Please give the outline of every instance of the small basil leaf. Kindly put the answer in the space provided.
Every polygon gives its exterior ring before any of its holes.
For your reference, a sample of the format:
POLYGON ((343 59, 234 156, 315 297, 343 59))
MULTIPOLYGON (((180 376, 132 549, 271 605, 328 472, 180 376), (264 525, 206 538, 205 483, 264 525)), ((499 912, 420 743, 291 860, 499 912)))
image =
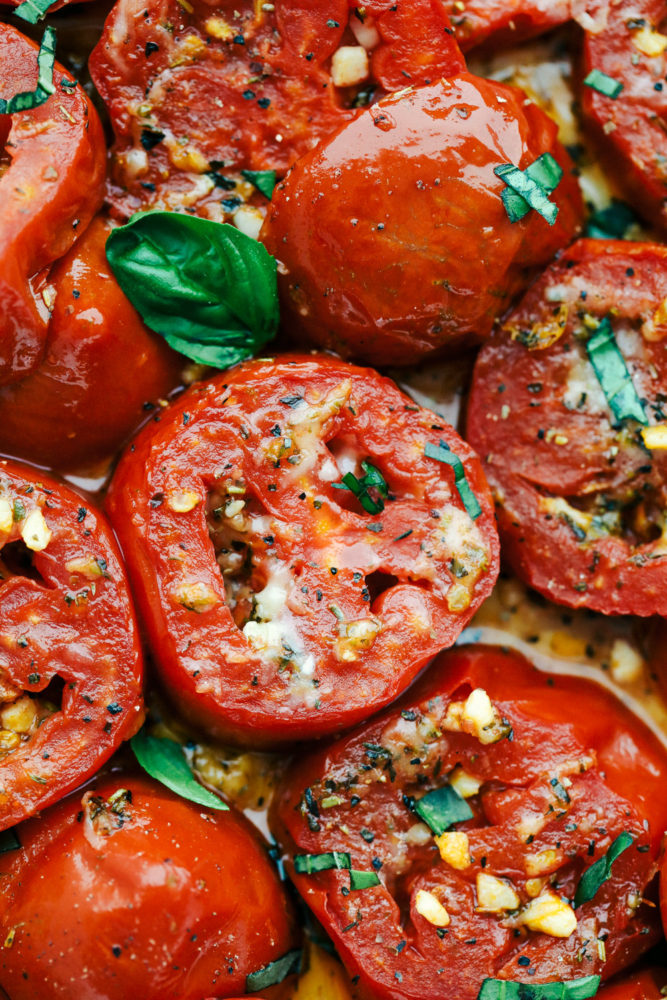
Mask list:
POLYGON ((380 880, 376 873, 371 871, 356 870, 352 869, 350 872, 350 891, 357 891, 380 885, 380 880))
POLYGON ((630 847, 634 839, 630 833, 624 831, 614 840, 607 852, 589 867, 583 874, 577 886, 574 901, 574 909, 593 899, 599 889, 611 876, 613 863, 622 853, 630 847))
POLYGON ((122 289, 150 328, 161 334, 171 346, 196 362, 224 369, 250 356, 276 336, 279 316, 275 259, 268 254, 264 247, 232 226, 173 212, 154 211, 134 215, 127 225, 112 230, 106 245, 107 259, 122 289))
POLYGON ((0 114, 10 114, 32 109, 46 102, 55 91, 53 80, 53 73, 55 60, 56 38, 55 28, 49 26, 45 29, 37 56, 38 74, 37 88, 33 91, 19 93, 8 99, 0 99, 0 114))
POLYGON ((334 869, 338 870, 345 869, 351 869, 351 859, 349 853, 345 852, 332 851, 319 854, 314 854, 296 855, 294 858, 294 868, 297 873, 306 874, 311 874, 317 872, 334 869))
POLYGON ((611 203, 607 206, 594 212, 590 217, 586 225, 585 235, 592 238, 603 239, 624 239, 632 228, 638 224, 638 218, 634 211, 625 203, 616 199, 612 199, 611 203))
POLYGON ((281 982, 289 975, 300 970, 302 957, 301 950, 293 950, 277 960, 246 976, 246 992, 254 993, 268 988, 281 982))
POLYGON ((5 853, 21 849, 22 845, 14 828, 10 828, 0 832, 0 853, 5 853))
POLYGON ((429 442, 425 444, 424 452, 426 457, 448 465, 454 470, 455 486, 466 511, 471 519, 475 520, 482 514, 482 508, 476 496, 468 483, 464 466, 460 458, 452 451, 445 441, 441 440, 440 445, 436 446, 429 442))
POLYGON ((147 773, 177 794, 184 798, 206 807, 221 810, 229 810, 227 804, 197 782, 186 760, 181 745, 174 740, 150 736, 143 729, 131 739, 132 749, 138 762, 147 773))
POLYGON ((588 356, 614 417, 618 420, 633 419, 644 425, 648 424, 643 405, 638 395, 624 358, 619 348, 609 318, 605 317, 600 323, 597 329, 585 344, 588 356))
POLYGON ((473 817, 473 812, 467 803, 450 784, 428 793, 415 803, 414 810, 429 827, 436 836, 440 836, 456 823, 468 820, 473 817))
POLYGON ((263 194, 269 199, 271 199, 276 182, 276 170, 255 171, 249 170, 241 170, 242 176, 251 183, 263 194))
POLYGON ((25 0, 15 9, 14 14, 25 21, 34 25, 44 18, 53 4, 55 0, 25 0))
POLYGON ((587 1000, 597 993, 600 983, 600 976, 588 976, 566 982, 555 982, 540 984, 530 984, 492 979, 485 979, 478 995, 478 1000, 587 1000))

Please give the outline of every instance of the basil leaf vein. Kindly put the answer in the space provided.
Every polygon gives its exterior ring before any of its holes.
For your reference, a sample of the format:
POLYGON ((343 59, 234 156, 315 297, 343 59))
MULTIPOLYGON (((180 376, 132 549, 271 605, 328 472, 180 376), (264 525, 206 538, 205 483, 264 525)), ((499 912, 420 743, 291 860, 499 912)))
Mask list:
POLYGON ((180 744, 173 740, 151 736, 142 729, 131 739, 131 746, 137 760, 143 769, 152 777, 180 796, 205 807, 225 811, 230 808, 223 800, 199 784, 191 771, 180 744))

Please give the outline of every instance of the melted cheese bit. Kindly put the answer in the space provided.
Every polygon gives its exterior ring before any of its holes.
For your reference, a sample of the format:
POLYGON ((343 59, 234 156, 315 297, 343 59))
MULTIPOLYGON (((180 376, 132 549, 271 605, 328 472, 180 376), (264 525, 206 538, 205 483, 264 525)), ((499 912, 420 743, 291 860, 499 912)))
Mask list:
POLYGON ((521 915, 519 922, 531 930, 541 932, 557 938, 567 938, 577 929, 577 919, 575 913, 569 905, 561 900, 557 894, 551 890, 547 890, 528 904, 521 915))
POLYGON ((667 422, 663 422, 649 427, 642 428, 641 433, 643 441, 646 447, 651 450, 667 449, 667 422))
POLYGON ((479 688, 472 691, 465 702, 453 702, 448 706, 447 711, 443 724, 445 730, 456 732, 465 732, 476 737, 482 744, 487 745, 497 742, 506 736, 510 727, 504 723, 494 707, 487 693, 484 689, 479 688))
POLYGON ((499 913, 518 909, 520 905, 520 898, 509 882, 497 878, 489 874, 482 872, 477 875, 476 884, 477 905, 476 912, 481 913, 499 913))
POLYGON ((460 796, 465 799, 472 797, 478 793, 483 783, 479 780, 466 772, 461 765, 457 765, 449 776, 449 781, 451 785, 460 796))
POLYGON ((448 831, 434 838, 438 848, 442 859, 453 868, 457 870, 464 870, 470 866, 471 862, 470 855, 469 840, 466 832, 456 831, 448 831))
POLYGON ((189 490, 171 492, 167 500, 167 505, 172 512, 181 513, 187 513, 194 509, 201 501, 200 497, 196 492, 189 490))
POLYGON ((434 926, 443 928, 449 926, 451 920, 447 911, 434 894, 428 891, 419 889, 415 897, 415 910, 425 919, 434 926))
POLYGON ((644 54, 650 57, 655 57, 661 55, 667 48, 667 36, 661 33, 648 26, 646 26, 638 31, 634 32, 632 40, 635 47, 644 54))
POLYGON ((13 523, 13 511, 12 504, 5 498, 0 498, 0 533, 9 535, 11 531, 13 523))
POLYGON ((51 531, 48 526, 40 509, 36 508, 32 510, 23 523, 20 533, 23 540, 28 548, 37 552, 44 550, 48 545, 51 539, 52 535, 51 531))
POLYGON ((334 86, 341 87, 354 86, 366 80, 369 74, 369 62, 366 50, 362 45, 357 46, 342 46, 333 53, 331 61, 331 75, 334 86))

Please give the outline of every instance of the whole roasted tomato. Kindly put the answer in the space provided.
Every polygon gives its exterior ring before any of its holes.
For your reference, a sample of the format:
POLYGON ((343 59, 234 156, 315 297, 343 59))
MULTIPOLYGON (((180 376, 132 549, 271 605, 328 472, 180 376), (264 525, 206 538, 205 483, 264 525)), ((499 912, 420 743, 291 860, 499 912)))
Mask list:
POLYGON ((667 614, 667 554, 664 513, 667 503, 667 363, 664 340, 667 335, 667 248, 661 245, 583 239, 567 251, 537 282, 477 359, 469 403, 466 437, 481 456, 497 502, 499 527, 509 563, 529 584, 556 602, 612 613, 645 615, 667 614))
POLYGON ((664 989, 667 984, 667 969, 653 967, 640 970, 629 975, 617 978, 601 989, 597 995, 597 1000, 661 1000, 665 997, 664 989))
POLYGON ((389 379, 328 357, 286 356, 275 362, 252 361, 191 390, 142 433, 121 460, 108 494, 108 511, 122 545, 160 676, 180 710, 213 735, 259 746, 322 736, 352 725, 397 697, 431 656, 454 641, 493 586, 499 565, 492 503, 476 457, 452 429, 404 396, 389 379))
POLYGON ((51 465, 60 470, 83 470, 113 454, 144 419, 153 405, 179 385, 186 359, 172 351, 163 339, 148 330, 117 284, 105 257, 104 248, 111 226, 102 216, 93 221, 79 241, 51 271, 47 286, 53 301, 44 357, 37 369, 23 380, 0 389, 0 451, 43 465, 51 465))
POLYGON ((293 912, 274 866, 252 825, 234 810, 221 811, 188 802, 147 778, 122 773, 104 776, 16 830, 20 846, 4 855, 0 880, 0 929, 7 946, 0 957, 0 983, 13 1000, 32 1000, 47 996, 56 1000, 125 1000, 132 995, 148 1000, 196 1000, 231 997, 245 990, 247 977, 286 956, 297 944, 293 912))
POLYGON ((437 350, 454 348, 489 334, 495 318, 502 313, 538 267, 543 266, 577 232, 581 203, 569 158, 556 139, 556 125, 517 89, 464 74, 426 87, 410 89, 378 102, 299 161, 277 188, 262 231, 262 238, 281 263, 279 281, 286 326, 308 341, 381 365, 409 363, 437 350), (495 170, 510 164, 524 170, 548 153, 552 168, 565 171, 551 198, 559 210, 552 226, 533 209, 512 223, 502 198, 509 190, 495 170))
POLYGON ((640 0, 629 7, 626 0, 598 0, 586 6, 596 17, 604 19, 605 29, 586 32, 580 99, 587 124, 615 181, 620 184, 626 197, 645 217, 649 224, 667 232, 667 35, 660 32, 667 27, 667 2, 663 0, 640 0))
POLYGON ((123 566, 114 537, 101 514, 91 509, 79 496, 40 472, 2 461, 0 469, 0 829, 4 829, 55 802, 96 772, 126 738, 132 737, 142 722, 142 664, 138 634, 123 566))
POLYGON ((661 742, 608 691, 584 679, 542 674, 515 652, 474 645, 444 652, 417 686, 381 717, 293 765, 274 804, 272 829, 289 854, 288 868, 298 890, 332 938, 349 972, 374 1000, 451 1000, 475 1000, 485 979, 535 984, 609 975, 626 968, 662 935, 652 897, 667 809, 664 793, 667 754, 661 742))
MULTIPOLYGON (((20 379, 34 369, 42 357, 47 333, 49 298, 43 299, 45 268, 68 250, 102 203, 106 153, 105 141, 99 119, 85 93, 58 63, 53 67, 53 94, 35 107, 0 116, 0 149, 4 149, 10 165, 0 175, 0 384, 20 379)), ((8 101, 15 95, 36 90, 38 79, 37 46, 8 24, 0 24, 0 97, 8 101)))

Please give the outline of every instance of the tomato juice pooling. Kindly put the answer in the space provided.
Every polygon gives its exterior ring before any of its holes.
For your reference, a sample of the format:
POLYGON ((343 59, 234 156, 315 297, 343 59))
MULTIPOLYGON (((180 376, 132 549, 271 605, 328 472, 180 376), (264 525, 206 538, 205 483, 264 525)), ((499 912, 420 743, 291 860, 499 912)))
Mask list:
POLYGON ((287 356, 276 361, 248 362, 190 391, 141 433, 122 459, 110 488, 107 507, 119 536, 162 682, 185 715, 213 735, 261 747, 338 732, 391 701, 436 651, 452 643, 490 590, 498 572, 498 549, 490 497, 474 453, 436 414, 420 408, 378 373, 329 358, 287 356))

